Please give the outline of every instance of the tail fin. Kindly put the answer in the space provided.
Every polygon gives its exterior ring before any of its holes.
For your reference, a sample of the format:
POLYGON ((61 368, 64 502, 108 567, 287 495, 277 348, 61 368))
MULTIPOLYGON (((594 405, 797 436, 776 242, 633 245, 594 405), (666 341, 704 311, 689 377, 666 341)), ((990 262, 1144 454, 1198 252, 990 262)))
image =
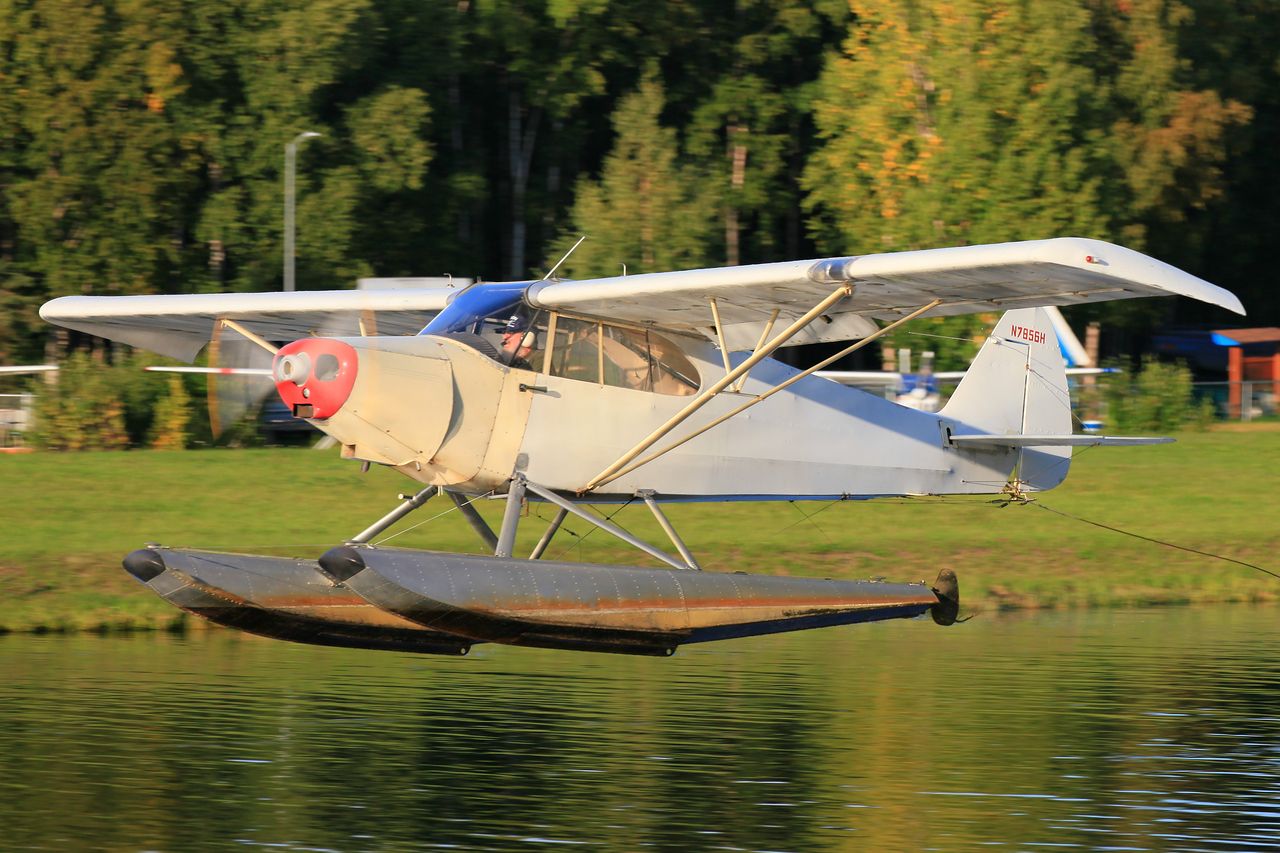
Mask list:
MULTIPOLYGON (((1042 308, 1026 308, 1005 312, 940 415, 957 423, 951 428, 955 434, 970 433, 1004 436, 1033 435, 1062 436, 1072 433, 1072 417, 1064 364, 1050 317, 1042 308)), ((1009 474, 1031 491, 1054 488, 1066 477, 1072 448, 1061 446, 1020 447, 1014 470, 1009 474)))

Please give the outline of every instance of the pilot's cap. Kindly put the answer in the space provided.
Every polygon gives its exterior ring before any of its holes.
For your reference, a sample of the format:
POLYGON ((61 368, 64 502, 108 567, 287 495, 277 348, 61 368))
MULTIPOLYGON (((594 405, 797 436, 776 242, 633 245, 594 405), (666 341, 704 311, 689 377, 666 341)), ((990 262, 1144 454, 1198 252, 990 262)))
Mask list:
POLYGON ((509 319, 503 330, 503 334, 512 334, 525 331, 529 327, 529 322, 527 318, 517 314, 509 319))

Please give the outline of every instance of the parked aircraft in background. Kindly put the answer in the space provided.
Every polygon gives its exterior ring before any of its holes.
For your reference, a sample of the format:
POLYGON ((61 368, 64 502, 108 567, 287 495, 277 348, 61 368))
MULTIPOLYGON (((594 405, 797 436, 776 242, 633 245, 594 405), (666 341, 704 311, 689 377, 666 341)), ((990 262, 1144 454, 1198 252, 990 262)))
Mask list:
MULTIPOLYGON (((918 371, 912 371, 912 350, 900 347, 896 352, 899 370, 866 371, 830 370, 819 371, 815 375, 865 390, 880 393, 900 404, 920 411, 937 412, 942 403, 941 391, 943 386, 961 381, 967 371, 933 371, 934 353, 929 351, 921 353, 918 371)), ((1116 368, 1100 368, 1095 365, 1059 310, 1053 306, 1046 306, 1045 310, 1052 324, 1068 377, 1099 375, 1118 372, 1116 368)))
POLYGON ((22 375, 56 371, 60 368, 56 365, 43 364, 45 365, 30 365, 0 366, 0 375, 22 375))

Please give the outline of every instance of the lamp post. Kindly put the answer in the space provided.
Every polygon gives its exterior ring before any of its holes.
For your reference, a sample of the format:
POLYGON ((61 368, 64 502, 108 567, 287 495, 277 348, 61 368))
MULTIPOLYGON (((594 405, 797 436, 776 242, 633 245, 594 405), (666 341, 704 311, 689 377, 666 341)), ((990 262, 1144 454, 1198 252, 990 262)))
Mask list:
POLYGON ((300 133, 285 146, 285 186, 284 239, 284 291, 295 291, 295 189, 296 153, 298 144, 304 140, 322 135, 316 132, 309 131, 300 133))

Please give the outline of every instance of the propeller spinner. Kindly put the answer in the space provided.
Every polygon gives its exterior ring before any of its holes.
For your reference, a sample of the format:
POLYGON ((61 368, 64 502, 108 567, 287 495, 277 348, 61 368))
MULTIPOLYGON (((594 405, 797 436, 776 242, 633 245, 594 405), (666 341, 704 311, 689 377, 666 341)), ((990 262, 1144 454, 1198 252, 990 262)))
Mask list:
POLYGON ((348 344, 334 339, 314 338, 296 341, 283 347, 274 358, 272 376, 281 399, 295 416, 321 420, 329 418, 343 406, 351 395, 358 369, 358 358, 356 350, 348 344))

